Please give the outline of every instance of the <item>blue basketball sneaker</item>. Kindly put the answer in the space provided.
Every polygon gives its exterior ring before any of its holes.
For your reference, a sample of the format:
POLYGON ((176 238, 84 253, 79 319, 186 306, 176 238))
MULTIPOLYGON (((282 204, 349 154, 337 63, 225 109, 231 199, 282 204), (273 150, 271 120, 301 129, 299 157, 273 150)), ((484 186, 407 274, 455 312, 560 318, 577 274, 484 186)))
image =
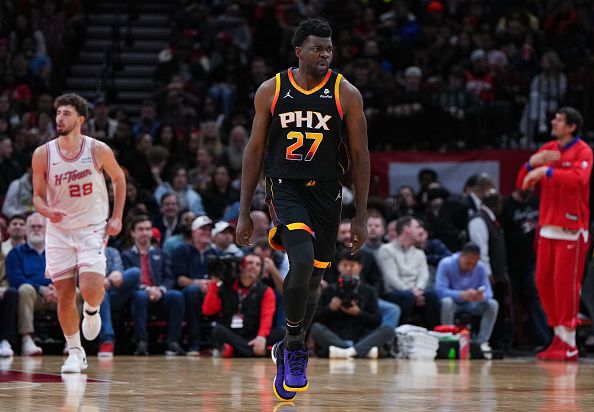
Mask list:
POLYGON ((300 392, 308 390, 308 382, 306 374, 308 359, 308 352, 304 350, 289 350, 285 348, 284 351, 284 362, 285 366, 284 381, 283 385, 285 390, 289 391, 300 392))
POLYGON ((277 367, 277 372, 274 379, 273 384, 273 390, 275 395, 280 401, 287 402, 292 400, 296 397, 296 392, 289 391, 285 389, 283 384, 285 368, 284 365, 284 359, 282 351, 283 341, 281 341, 274 344, 271 351, 271 357, 273 361, 277 367))

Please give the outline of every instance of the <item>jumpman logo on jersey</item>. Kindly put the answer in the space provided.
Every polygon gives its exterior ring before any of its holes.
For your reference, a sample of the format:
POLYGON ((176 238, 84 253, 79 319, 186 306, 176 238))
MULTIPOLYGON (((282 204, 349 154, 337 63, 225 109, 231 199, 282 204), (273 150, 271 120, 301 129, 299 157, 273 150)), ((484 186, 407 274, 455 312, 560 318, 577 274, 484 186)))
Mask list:
POLYGON ((291 90, 289 89, 285 96, 282 98, 286 98, 288 97, 292 99, 294 97, 290 95, 291 90))
POLYGON ((341 191, 339 191, 336 198, 335 199, 336 202, 337 200, 342 198, 341 195, 341 191))

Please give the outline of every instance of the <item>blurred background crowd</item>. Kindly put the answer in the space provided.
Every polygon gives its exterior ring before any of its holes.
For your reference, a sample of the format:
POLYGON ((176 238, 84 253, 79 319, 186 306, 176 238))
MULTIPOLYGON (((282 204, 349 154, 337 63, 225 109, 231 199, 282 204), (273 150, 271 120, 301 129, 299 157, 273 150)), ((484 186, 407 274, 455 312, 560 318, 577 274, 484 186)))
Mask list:
MULTIPOLYGON (((68 90, 87 96, 92 110, 83 132, 110 144, 127 173, 126 230, 109 244, 124 257, 120 275, 131 268, 141 269, 123 301, 134 301, 134 291, 167 284, 173 293, 162 309, 169 314, 171 306, 184 307, 185 315, 168 321, 186 325, 183 333, 169 330, 168 341, 183 343, 192 354, 205 345, 199 329, 210 323, 203 311, 209 276, 205 255, 227 252, 240 257, 254 252, 262 258, 262 275, 275 291, 275 310, 267 309, 269 336, 280 321, 282 279, 286 272, 286 257, 265 245, 270 222, 264 202, 263 184, 259 186, 252 206, 255 223, 254 247, 243 251, 233 244, 233 224, 237 219, 242 157, 253 118, 253 97, 258 86, 277 72, 298 64, 289 40, 301 19, 322 15, 333 26, 333 66, 363 93, 371 151, 431 150, 440 151, 534 148, 548 138, 550 119, 561 105, 575 106, 585 116, 584 140, 592 141, 594 75, 591 51, 594 41, 594 2, 590 0, 442 0, 228 0, 128 1, 121 4, 99 0, 5 0, 0 5, 0 196, 3 200, 1 227, 3 238, 13 246, 23 244, 29 225, 23 216, 33 213, 30 162, 33 149, 55 137, 53 98, 68 90), (155 278, 156 269, 131 256, 149 244, 169 257, 160 279, 155 278), (135 83, 143 90, 127 92, 135 83)), ((398 319, 382 318, 388 324, 417 322, 431 328, 440 321, 438 304, 428 316, 415 317, 415 307, 426 306, 430 299, 411 300, 391 292, 401 289, 433 290, 440 259, 460 251, 469 239, 481 246, 481 259, 491 278, 499 310, 491 345, 504 352, 515 346, 542 347, 550 337, 533 284, 534 254, 531 247, 538 215, 538 202, 532 193, 515 191, 504 198, 488 174, 469 175, 463 193, 449 193, 432 169, 419 172, 419 190, 405 185, 386 199, 372 195, 368 204, 370 240, 362 262, 360 280, 373 286, 376 295, 397 307, 398 319), (389 283, 391 266, 376 262, 379 247, 396 242, 423 252, 428 272, 398 274, 426 280, 389 283), (509 252, 497 274, 484 242, 468 223, 486 206, 496 218, 500 246, 509 252)), ((345 219, 353 215, 353 198, 346 178, 343 191, 345 219)), ((327 284, 336 283, 341 274, 329 270, 327 284)), ((339 244, 348 244, 348 229, 339 233, 339 244)), ((34 333, 19 323, 19 334, 25 337, 34 333)), ((115 276, 116 290, 128 278, 115 276)), ((149 339, 141 333, 134 336, 137 343, 149 339)), ((148 351, 137 344, 135 349, 140 355, 148 351)), ((185 350, 172 345, 171 352, 177 354, 185 350)), ((102 343, 115 341, 104 333, 102 343)), ((11 248, 2 246, 4 260, 11 248)), ((392 256, 397 267, 400 255, 392 256)))

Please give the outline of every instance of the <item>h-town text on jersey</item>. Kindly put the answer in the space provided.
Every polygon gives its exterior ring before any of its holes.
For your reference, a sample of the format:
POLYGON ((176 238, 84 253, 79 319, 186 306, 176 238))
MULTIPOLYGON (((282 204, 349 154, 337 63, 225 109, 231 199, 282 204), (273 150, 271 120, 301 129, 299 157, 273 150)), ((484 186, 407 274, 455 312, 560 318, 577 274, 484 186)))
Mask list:
POLYGON ((87 176, 89 176, 93 173, 90 169, 86 169, 82 171, 75 170, 66 172, 62 174, 58 174, 54 175, 55 179, 55 186, 59 186, 62 182, 69 183, 78 180, 82 179, 87 176))

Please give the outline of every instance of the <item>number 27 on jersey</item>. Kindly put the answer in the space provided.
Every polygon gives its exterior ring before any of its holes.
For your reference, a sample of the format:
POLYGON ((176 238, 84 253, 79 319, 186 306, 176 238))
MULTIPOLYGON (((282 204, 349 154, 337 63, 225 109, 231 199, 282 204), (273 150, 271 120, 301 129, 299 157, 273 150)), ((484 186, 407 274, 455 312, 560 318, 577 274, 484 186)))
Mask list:
POLYGON ((293 140, 291 139, 297 140, 286 148, 286 160, 299 161, 303 160, 307 161, 311 161, 315 155, 323 139, 323 134, 318 132, 305 132, 305 139, 313 140, 313 141, 305 157, 299 153, 295 153, 295 151, 304 145, 304 135, 302 132, 292 131, 287 134, 287 139, 293 140))

